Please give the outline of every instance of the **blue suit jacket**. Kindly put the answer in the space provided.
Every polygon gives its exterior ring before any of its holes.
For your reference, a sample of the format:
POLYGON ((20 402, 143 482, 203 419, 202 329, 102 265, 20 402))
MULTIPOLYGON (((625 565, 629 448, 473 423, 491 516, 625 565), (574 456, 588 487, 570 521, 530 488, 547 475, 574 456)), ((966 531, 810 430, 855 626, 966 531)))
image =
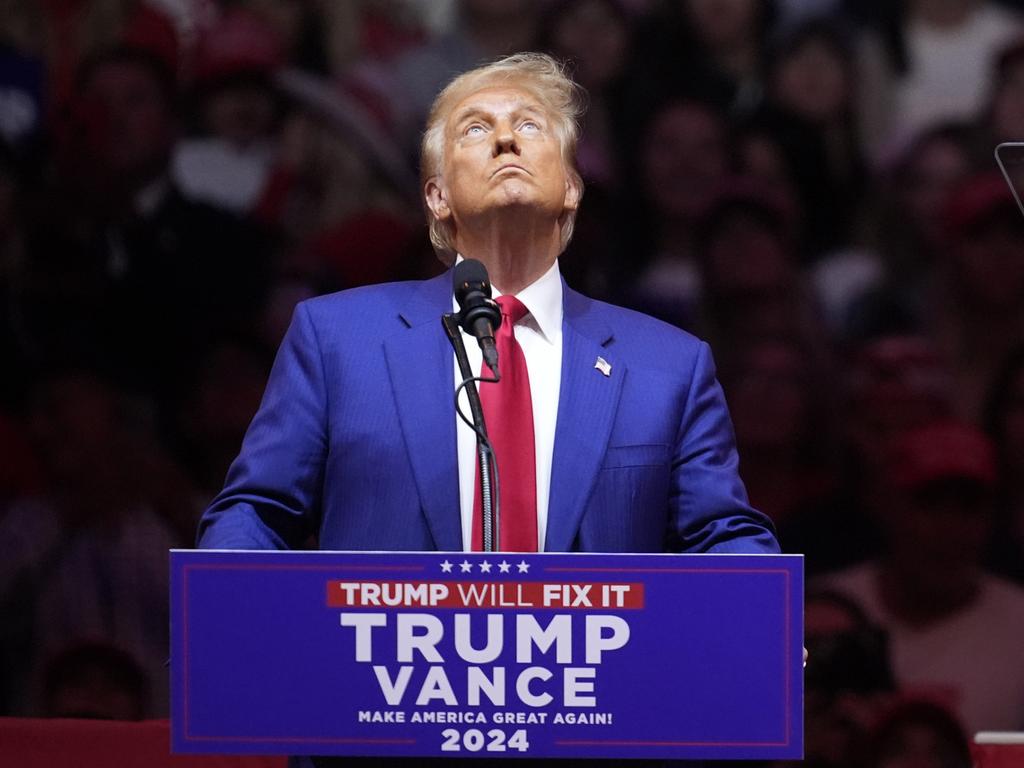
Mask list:
MULTIPOLYGON (((314 534, 324 550, 460 550, 462 546, 458 481, 452 352, 439 318, 452 309, 450 272, 432 280, 371 286, 313 299, 298 306, 271 373, 264 398, 222 489, 200 522, 200 546, 211 548, 298 548, 314 534)), ((545 549, 549 551, 644 552, 678 551, 759 553, 779 551, 769 520, 749 506, 738 472, 733 430, 707 345, 680 330, 643 315, 589 299, 564 288, 563 358, 545 549), (599 355, 612 365, 608 378, 594 367, 599 355)))

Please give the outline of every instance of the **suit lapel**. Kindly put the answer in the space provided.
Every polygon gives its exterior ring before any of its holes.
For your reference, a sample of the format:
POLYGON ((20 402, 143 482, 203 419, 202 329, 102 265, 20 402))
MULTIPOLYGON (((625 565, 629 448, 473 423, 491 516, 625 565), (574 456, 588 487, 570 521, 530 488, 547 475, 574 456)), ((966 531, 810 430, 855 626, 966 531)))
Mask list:
MULTIPOLYGON (((462 545, 455 421, 452 351, 440 323, 440 315, 451 310, 450 272, 426 282, 399 316, 404 327, 384 341, 386 359, 399 418, 421 504, 438 551, 458 551, 462 545)), ((614 334, 595 310, 596 303, 563 286, 563 359, 545 547, 546 551, 570 551, 605 454, 627 370, 621 360, 617 361, 607 348, 614 334), (599 355, 613 366, 607 377, 594 367, 599 355)))
POLYGON ((595 312, 596 304, 564 286, 563 353, 556 435, 552 464, 552 475, 545 549, 554 552, 571 549, 605 454, 626 373, 625 365, 611 356, 607 348, 613 337, 611 330, 595 312), (594 366, 599 356, 612 365, 610 375, 606 376, 594 366))
POLYGON ((444 551, 462 550, 462 538, 459 502, 452 350, 441 326, 440 315, 451 310, 451 293, 450 272, 427 281, 399 316, 405 327, 384 341, 386 359, 399 418, 421 504, 437 549, 444 551))

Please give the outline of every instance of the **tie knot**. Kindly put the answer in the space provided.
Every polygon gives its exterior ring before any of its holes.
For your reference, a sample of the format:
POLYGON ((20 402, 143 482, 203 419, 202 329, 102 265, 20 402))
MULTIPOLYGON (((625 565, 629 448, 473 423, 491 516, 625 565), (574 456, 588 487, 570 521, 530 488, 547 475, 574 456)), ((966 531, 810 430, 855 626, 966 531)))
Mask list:
POLYGON ((514 325, 524 318, 528 312, 527 308, 516 296, 504 295, 497 298, 496 301, 501 309, 502 315, 506 318, 510 325, 514 325))

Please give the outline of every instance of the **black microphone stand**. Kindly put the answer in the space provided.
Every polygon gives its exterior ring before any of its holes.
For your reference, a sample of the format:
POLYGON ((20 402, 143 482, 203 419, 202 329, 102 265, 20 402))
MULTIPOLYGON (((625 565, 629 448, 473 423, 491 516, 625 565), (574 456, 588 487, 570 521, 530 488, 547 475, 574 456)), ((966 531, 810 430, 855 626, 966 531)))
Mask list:
POLYGON ((457 414, 476 432, 482 514, 482 549, 486 552, 498 551, 500 526, 500 490, 497 464, 486 430, 486 426, 477 388, 476 381, 495 383, 501 378, 496 372, 494 378, 474 377, 469 362, 461 334, 457 314, 451 313, 442 316, 442 324, 453 347, 463 380, 455 390, 455 407, 457 414), (459 393, 462 388, 466 391, 472 418, 467 418, 459 406, 459 393))

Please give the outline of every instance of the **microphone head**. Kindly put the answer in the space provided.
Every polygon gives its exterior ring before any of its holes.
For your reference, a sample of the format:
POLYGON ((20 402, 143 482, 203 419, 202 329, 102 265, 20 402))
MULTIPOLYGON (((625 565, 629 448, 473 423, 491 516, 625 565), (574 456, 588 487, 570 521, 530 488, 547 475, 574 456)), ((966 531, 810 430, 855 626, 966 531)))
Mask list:
POLYGON ((456 265, 453 271, 453 291, 459 306, 458 321, 460 325, 466 332, 479 338, 493 336, 493 332, 501 325, 502 317, 498 304, 491 298, 492 292, 486 268, 480 261, 473 259, 465 259, 456 265))
POLYGON ((452 275, 454 295, 460 306, 463 306, 465 298, 472 292, 480 292, 487 298, 491 298, 491 287, 487 270, 483 263, 475 259, 464 259, 455 266, 452 275))

